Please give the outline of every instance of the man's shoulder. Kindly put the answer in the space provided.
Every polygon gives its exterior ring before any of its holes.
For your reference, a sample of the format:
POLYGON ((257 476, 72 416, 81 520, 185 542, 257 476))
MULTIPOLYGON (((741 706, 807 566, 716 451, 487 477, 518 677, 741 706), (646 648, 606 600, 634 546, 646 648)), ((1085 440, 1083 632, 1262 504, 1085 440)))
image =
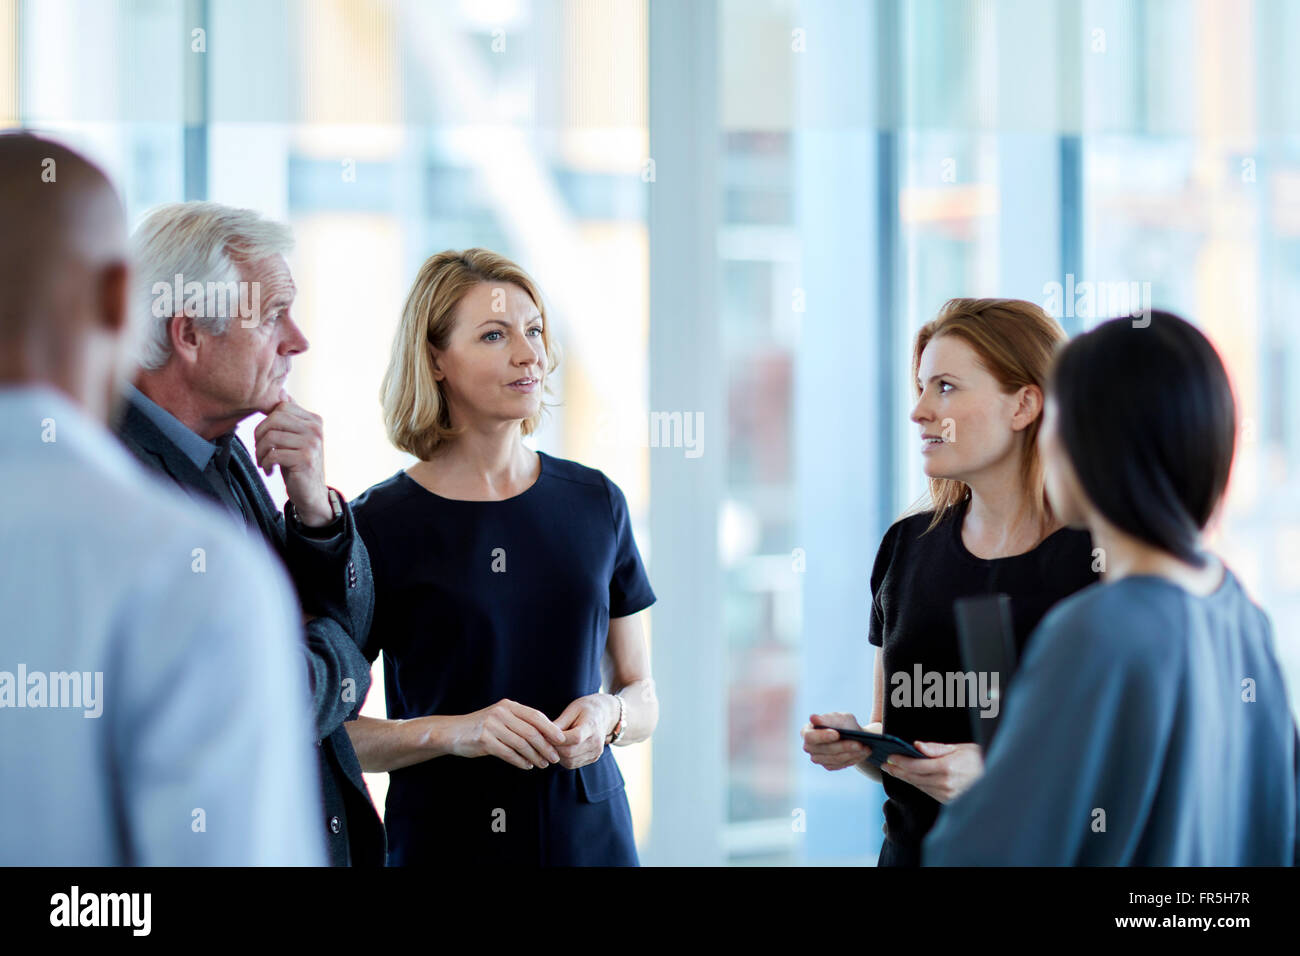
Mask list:
POLYGON ((78 479, 94 486, 94 493, 83 496, 84 520, 92 522, 97 514, 127 539, 144 541, 165 539, 180 535, 200 535, 245 547, 249 545, 248 537, 214 501, 189 493, 166 473, 153 466, 153 462, 142 458, 124 441, 120 451, 122 459, 111 468, 87 467, 78 479))
POLYGON ((182 451, 153 421, 131 402, 127 400, 114 430, 121 444, 142 464, 155 472, 166 476, 174 482, 184 482, 176 475, 185 473, 179 467, 184 458, 182 451))
POLYGON ((127 398, 123 403, 114 431, 123 443, 135 447, 150 447, 160 442, 168 441, 161 431, 141 410, 133 401, 127 398))
MULTIPOLYGON (((179 485, 141 463, 103 424, 87 417, 76 407, 37 396, 38 412, 51 402, 49 436, 13 440, 0 480, 0 489, 9 504, 1 520, 6 546, 5 570, 13 582, 27 575, 38 589, 56 588, 96 611, 97 620, 81 638, 116 634, 125 639, 153 641, 163 631, 175 642, 179 628, 229 631, 231 613, 292 619, 291 584, 264 544, 251 538, 213 504, 187 494, 179 485)), ((253 640, 262 632, 253 627, 237 640, 253 640)))

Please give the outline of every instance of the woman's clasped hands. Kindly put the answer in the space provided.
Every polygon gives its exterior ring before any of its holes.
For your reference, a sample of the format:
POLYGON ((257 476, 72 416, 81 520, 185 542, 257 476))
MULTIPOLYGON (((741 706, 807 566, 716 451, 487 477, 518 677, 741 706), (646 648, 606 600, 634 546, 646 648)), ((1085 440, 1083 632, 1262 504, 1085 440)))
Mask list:
POLYGON ((557 763, 568 769, 574 769, 595 762, 602 755, 609 729, 617 719, 617 702, 609 694, 593 694, 576 699, 553 721, 540 711, 509 699, 503 699, 488 707, 459 718, 453 735, 451 753, 463 757, 494 756, 520 769, 544 768, 557 763))

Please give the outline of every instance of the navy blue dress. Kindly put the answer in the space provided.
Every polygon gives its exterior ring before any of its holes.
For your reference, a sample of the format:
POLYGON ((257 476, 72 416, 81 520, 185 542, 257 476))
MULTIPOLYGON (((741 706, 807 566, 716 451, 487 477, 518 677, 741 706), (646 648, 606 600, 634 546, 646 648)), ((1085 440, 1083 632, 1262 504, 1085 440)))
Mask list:
MULTIPOLYGON (((388 716, 392 719, 471 713, 507 698, 537 709, 553 720, 575 699, 599 691, 609 619, 641 611, 656 601, 632 534, 624 494, 600 471, 538 452, 542 471, 532 486, 515 497, 498 501, 467 501, 438 497, 401 471, 366 491, 353 505, 354 519, 371 557, 377 604, 366 655, 372 660, 383 651, 388 716)), ((623 776, 607 746, 598 762, 579 768, 517 769, 499 758, 442 756, 391 773, 385 811, 390 865, 638 865, 623 776)))

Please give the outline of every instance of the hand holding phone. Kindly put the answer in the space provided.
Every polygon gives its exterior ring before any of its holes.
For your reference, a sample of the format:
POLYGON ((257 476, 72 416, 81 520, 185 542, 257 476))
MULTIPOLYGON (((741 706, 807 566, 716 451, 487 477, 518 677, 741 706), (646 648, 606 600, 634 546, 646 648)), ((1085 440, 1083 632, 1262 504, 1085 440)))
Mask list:
POLYGON ((849 741, 838 734, 838 727, 860 728, 854 714, 836 712, 810 715, 810 721, 802 730, 803 748, 809 755, 813 763, 833 771, 859 765, 869 756, 869 748, 856 741, 849 741))
POLYGON ((916 758, 927 758, 928 756, 900 738, 887 734, 856 730, 836 728, 828 728, 835 729, 842 739, 855 740, 869 747, 870 752, 865 759, 879 767, 890 755, 896 754, 916 758))

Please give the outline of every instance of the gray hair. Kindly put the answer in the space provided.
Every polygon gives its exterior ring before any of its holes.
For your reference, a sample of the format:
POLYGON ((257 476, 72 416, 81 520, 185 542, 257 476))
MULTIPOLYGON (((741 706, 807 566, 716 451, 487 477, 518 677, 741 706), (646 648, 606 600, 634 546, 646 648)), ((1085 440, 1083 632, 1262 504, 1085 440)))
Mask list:
MULTIPOLYGON (((195 281, 208 291, 205 301, 211 306, 214 288, 236 290, 242 279, 240 265, 277 254, 286 254, 294 244, 289 226, 263 218, 255 210, 235 208, 212 202, 193 201, 163 205, 151 210, 132 236, 135 293, 134 306, 148 313, 138 358, 143 369, 161 369, 171 357, 169 326, 173 316, 185 313, 185 302, 171 295, 173 287, 179 291, 195 281)), ((224 335, 234 311, 227 308, 223 307, 195 310, 194 321, 212 334, 224 335)))

